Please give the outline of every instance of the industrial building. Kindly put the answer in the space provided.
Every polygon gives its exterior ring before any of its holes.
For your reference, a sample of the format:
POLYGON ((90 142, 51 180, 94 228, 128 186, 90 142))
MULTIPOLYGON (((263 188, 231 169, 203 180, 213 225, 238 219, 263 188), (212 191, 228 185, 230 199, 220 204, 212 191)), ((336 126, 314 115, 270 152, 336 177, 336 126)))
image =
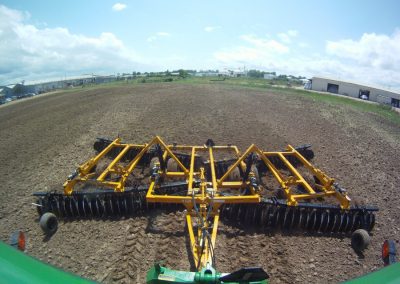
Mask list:
POLYGON ((118 78, 115 76, 107 76, 87 75, 89 76, 69 77, 68 79, 51 81, 46 81, 42 82, 36 81, 13 84, 5 86, 0 86, 0 104, 5 103, 7 99, 19 99, 30 96, 65 88, 73 87, 82 86, 89 84, 99 84, 112 82, 119 79, 123 79, 122 77, 118 78))
POLYGON ((115 76, 104 76, 89 75, 85 76, 70 77, 67 79, 56 81, 34 82, 27 82, 24 86, 26 92, 39 93, 38 94, 64 88, 82 86, 88 84, 98 84, 111 82, 117 79, 115 76))
POLYGON ((400 92, 389 90, 387 90, 376 87, 369 86, 353 82, 339 80, 321 77, 313 77, 308 84, 305 85, 305 88, 317 91, 327 92, 361 99, 389 105, 400 109, 400 92))

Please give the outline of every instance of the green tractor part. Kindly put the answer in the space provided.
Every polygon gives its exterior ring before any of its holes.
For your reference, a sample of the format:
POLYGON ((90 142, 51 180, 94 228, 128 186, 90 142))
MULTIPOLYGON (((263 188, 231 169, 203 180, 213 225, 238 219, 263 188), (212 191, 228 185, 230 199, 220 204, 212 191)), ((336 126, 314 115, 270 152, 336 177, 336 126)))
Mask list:
POLYGON ((94 282, 81 278, 78 276, 68 273, 46 264, 29 256, 18 250, 0 241, 0 283, 21 284, 29 284, 64 283, 85 284, 94 283, 94 282))
POLYGON ((373 272, 352 280, 347 281, 343 284, 371 284, 376 283, 389 284, 393 284, 400 283, 400 262, 398 262, 391 265, 385 267, 377 271, 373 272))
POLYGON ((199 272, 189 272, 173 270, 164 267, 157 263, 156 263, 152 269, 147 274, 146 283, 149 284, 186 283, 185 284, 221 284, 225 283, 230 284, 242 283, 251 284, 267 284, 268 274, 261 268, 255 267, 247 268, 243 268, 232 273, 218 273, 213 267, 209 266, 200 270, 199 272))
MULTIPOLYGON (((32 284, 54 283, 65 284, 69 283, 80 284, 89 284, 94 282, 63 271, 33 258, 18 250, 0 241, 0 283, 21 284, 27 283, 32 284)), ((243 268, 235 272, 229 274, 216 272, 212 267, 207 267, 198 272, 189 272, 172 270, 155 263, 153 268, 147 273, 146 284, 186 283, 207 284, 213 283, 228 284, 238 283, 245 284, 267 284, 268 274, 260 268, 243 268)), ((379 270, 349 281, 345 284, 378 283, 386 284, 393 283, 400 283, 400 263, 398 262, 379 270)))

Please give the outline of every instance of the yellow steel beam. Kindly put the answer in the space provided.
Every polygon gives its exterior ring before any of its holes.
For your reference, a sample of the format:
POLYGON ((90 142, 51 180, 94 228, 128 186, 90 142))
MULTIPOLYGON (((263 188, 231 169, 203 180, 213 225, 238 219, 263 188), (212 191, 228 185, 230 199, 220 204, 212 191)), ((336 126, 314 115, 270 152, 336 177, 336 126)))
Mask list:
POLYGON ((211 239, 212 241, 212 245, 215 249, 215 246, 217 234, 219 219, 219 213, 217 213, 214 217, 212 232, 212 235, 211 239))
MULTIPOLYGON (((190 245, 194 262, 196 268, 199 270, 204 267, 206 267, 206 262, 203 260, 207 258, 208 245, 205 241, 201 236, 198 231, 196 235, 194 234, 193 227, 193 223, 191 215, 187 213, 186 215, 186 219, 189 236, 190 241, 190 245)), ((200 226, 199 223, 198 226, 200 226)))
POLYGON ((150 185, 147 191, 146 197, 146 201, 150 201, 149 200, 148 198, 152 198, 150 197, 152 196, 155 184, 155 181, 151 181, 150 185))
POLYGON ((286 158, 282 153, 278 153, 278 157, 282 160, 289 170, 301 183, 310 194, 314 194, 315 192, 305 179, 300 174, 295 168, 286 158))
POLYGON ((342 209, 349 209, 350 207, 350 202, 351 200, 347 194, 338 192, 334 189, 333 185, 335 181, 333 178, 328 177, 325 173, 320 170, 316 168, 306 159, 293 147, 290 145, 288 145, 288 150, 292 151, 298 160, 300 160, 303 165, 312 172, 313 176, 314 174, 322 184, 322 185, 321 189, 327 193, 330 192, 335 191, 334 195, 339 202, 342 209))
POLYGON ((212 147, 209 147, 209 151, 210 165, 211 173, 212 185, 215 192, 217 189, 217 185, 215 169, 214 160, 213 151, 212 147))
POLYGON ((162 140, 159 136, 156 136, 155 139, 155 141, 159 143, 163 147, 165 151, 167 151, 171 158, 173 158, 177 163, 180 168, 181 168, 187 175, 189 171, 186 168, 181 162, 174 154, 170 149, 162 140))
POLYGON ((143 156, 155 142, 156 140, 157 142, 157 136, 150 141, 150 143, 145 145, 145 146, 128 165, 124 168, 124 173, 121 177, 118 185, 115 189, 115 191, 119 192, 123 192, 124 190, 126 181, 128 177, 133 171, 143 156))
POLYGON ((126 173, 128 173, 128 175, 132 172, 143 156, 155 142, 157 137, 155 137, 149 142, 151 143, 145 144, 145 145, 137 155, 125 168, 126 173))
POLYGON ((192 194, 193 183, 194 173, 194 166, 196 150, 196 147, 192 147, 191 158, 189 174, 188 187, 188 193, 187 193, 190 197, 192 194))
POLYGON ((83 164, 78 168, 79 174, 81 176, 88 174, 93 167, 93 166, 97 164, 99 160, 103 157, 114 147, 120 142, 120 138, 117 138, 105 148, 97 155, 93 158, 88 160, 87 162, 83 164))
POLYGON ((211 206, 211 204, 198 204, 199 210, 196 214, 193 210, 188 210, 186 214, 186 219, 189 235, 190 240, 190 244, 195 265, 199 269, 203 268, 207 266, 207 264, 212 264, 212 256, 212 251, 215 247, 219 219, 219 215, 218 210, 219 206, 218 204, 214 210, 212 210, 213 214, 210 216, 206 215, 209 209, 208 206, 211 206), (192 217, 197 217, 197 235, 194 234, 193 227, 192 217), (211 217, 213 218, 213 227, 210 226, 210 222, 207 218, 211 217), (211 237, 209 238, 205 234, 209 235, 212 228, 211 237))
POLYGON ((318 198, 330 196, 335 195, 335 191, 328 191, 330 192, 325 192, 310 194, 293 194, 292 197, 293 198, 296 200, 302 200, 318 198))
POLYGON ((328 177, 325 173, 320 170, 316 168, 306 159, 293 147, 293 146, 289 145, 287 147, 302 164, 318 178, 323 185, 325 189, 328 189, 334 183, 334 179, 328 177))
POLYGON ((234 164, 230 166, 226 173, 218 180, 218 185, 220 186, 224 180, 228 177, 233 170, 235 168, 244 161, 245 158, 252 152, 255 147, 255 146, 253 143, 238 160, 236 160, 234 164))
POLYGON ((260 157, 267 166, 277 181, 279 182, 282 189, 284 193, 288 200, 288 204, 293 205, 297 205, 297 201, 296 200, 292 198, 292 193, 290 189, 287 185, 282 174, 280 172, 272 163, 267 157, 264 153, 264 152, 257 148, 257 153, 258 153, 260 157))
POLYGON ((164 174, 166 175, 164 176, 171 177, 184 177, 187 175, 183 172, 168 172, 164 174))
MULTIPOLYGON (((237 158, 241 157, 240 152, 237 146, 232 146, 233 149, 235 153, 237 158)), ((240 164, 240 166, 243 172, 245 171, 246 167, 245 163, 242 161, 240 164)))
POLYGON ((224 181, 226 182, 222 182, 219 186, 219 188, 242 188, 243 186, 243 181, 224 181))
MULTIPOLYGON (((250 203, 259 203, 261 199, 258 194, 252 195, 246 195, 240 196, 242 195, 232 196, 216 196, 213 198, 206 196, 202 197, 202 194, 196 194, 194 198, 195 202, 200 204, 201 203, 208 203, 212 199, 214 203, 218 204, 218 203, 222 204, 226 203, 227 204, 250 203)), ((193 202, 193 197, 189 196, 182 196, 160 195, 150 194, 149 190, 146 198, 148 202, 167 203, 182 203, 184 204, 193 202)))
POLYGON ((114 168, 117 163, 122 159, 125 154, 129 151, 130 147, 129 145, 128 145, 124 147, 124 148, 114 159, 107 167, 99 176, 97 179, 99 181, 103 181, 107 176, 114 168))

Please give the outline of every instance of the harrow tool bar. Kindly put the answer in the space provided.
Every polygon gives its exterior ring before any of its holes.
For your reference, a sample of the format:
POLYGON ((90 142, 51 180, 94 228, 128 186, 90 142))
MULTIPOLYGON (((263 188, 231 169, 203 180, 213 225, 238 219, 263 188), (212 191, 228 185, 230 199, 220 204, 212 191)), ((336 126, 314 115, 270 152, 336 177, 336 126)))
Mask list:
POLYGON ((134 216, 156 207, 166 208, 172 210, 185 209, 188 228, 194 262, 198 270, 210 266, 215 266, 214 250, 219 218, 241 225, 251 224, 261 228, 303 229, 309 231, 328 233, 348 233, 360 228, 371 230, 375 223, 375 207, 367 206, 358 207, 351 204, 351 200, 344 189, 322 171, 316 168, 309 162, 314 155, 308 144, 296 148, 289 145, 284 151, 268 152, 262 150, 253 144, 243 153, 234 145, 216 146, 210 138, 203 146, 166 145, 157 135, 148 144, 132 144, 122 143, 119 138, 114 140, 98 139, 94 145, 97 155, 80 166, 70 175, 65 183, 63 192, 36 192, 39 215, 51 211, 59 216, 69 218, 112 218, 116 216, 134 216), (313 177, 311 182, 303 172, 313 177), (276 184, 274 189, 270 182, 276 184))

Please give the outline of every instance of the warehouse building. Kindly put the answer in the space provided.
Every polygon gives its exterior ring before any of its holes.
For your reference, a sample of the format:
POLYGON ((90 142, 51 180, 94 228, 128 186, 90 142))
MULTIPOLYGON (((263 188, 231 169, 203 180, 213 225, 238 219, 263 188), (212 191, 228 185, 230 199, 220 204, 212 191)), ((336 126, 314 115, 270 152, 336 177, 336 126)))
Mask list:
POLYGON ((68 79, 51 81, 36 81, 28 82, 24 85, 24 89, 26 93, 34 93, 38 94, 65 88, 83 86, 89 84, 99 84, 112 82, 118 79, 114 76, 106 76, 90 75, 85 76, 68 77, 68 79))
POLYGON ((0 104, 4 103, 8 100, 14 100, 32 96, 43 93, 71 87, 75 87, 82 86, 89 84, 100 84, 107 83, 115 81, 119 79, 123 79, 122 77, 118 78, 112 75, 110 76, 86 75, 88 76, 84 76, 70 77, 68 79, 60 80, 39 82, 39 81, 26 82, 4 86, 0 86, 0 104))
POLYGON ((332 79, 321 77, 314 77, 310 79, 310 83, 306 84, 305 88, 317 91, 328 92, 361 99, 389 105, 395 107, 400 108, 400 92, 393 91, 365 85, 352 82, 332 79))

